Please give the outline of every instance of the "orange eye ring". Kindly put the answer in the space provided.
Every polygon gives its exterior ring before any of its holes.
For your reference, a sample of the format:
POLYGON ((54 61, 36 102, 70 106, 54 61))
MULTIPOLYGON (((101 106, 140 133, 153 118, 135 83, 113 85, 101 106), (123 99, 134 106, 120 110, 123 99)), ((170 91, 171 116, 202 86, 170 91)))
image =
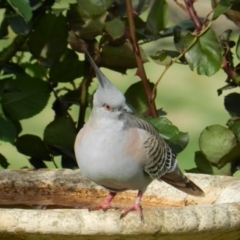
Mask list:
POLYGON ((109 105, 105 103, 104 105, 103 103, 103 107, 109 111, 113 111, 113 108, 109 105))

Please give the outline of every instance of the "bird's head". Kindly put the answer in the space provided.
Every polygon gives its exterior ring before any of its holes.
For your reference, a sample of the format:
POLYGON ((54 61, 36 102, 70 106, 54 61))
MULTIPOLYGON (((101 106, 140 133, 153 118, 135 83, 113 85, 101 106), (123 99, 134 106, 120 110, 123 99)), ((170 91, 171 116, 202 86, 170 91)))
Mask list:
POLYGON ((132 113, 131 109, 127 106, 125 97, 124 96, 104 75, 100 70, 88 52, 86 52, 86 53, 91 64, 96 74, 96 76, 98 80, 98 87, 94 95, 93 100, 93 111, 94 111, 99 115, 114 118, 119 118, 119 117, 122 113, 127 112, 132 113))

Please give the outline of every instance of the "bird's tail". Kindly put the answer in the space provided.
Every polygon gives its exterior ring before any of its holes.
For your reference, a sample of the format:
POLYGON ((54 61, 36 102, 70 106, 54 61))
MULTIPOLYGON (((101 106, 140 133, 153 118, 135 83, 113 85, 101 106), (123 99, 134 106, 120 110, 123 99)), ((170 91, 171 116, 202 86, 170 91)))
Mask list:
POLYGON ((165 174, 165 175, 161 177, 161 181, 162 180, 176 188, 188 194, 195 196, 205 196, 205 194, 201 188, 200 188, 193 182, 189 179, 182 173, 178 167, 176 167, 176 168, 173 172, 165 174))

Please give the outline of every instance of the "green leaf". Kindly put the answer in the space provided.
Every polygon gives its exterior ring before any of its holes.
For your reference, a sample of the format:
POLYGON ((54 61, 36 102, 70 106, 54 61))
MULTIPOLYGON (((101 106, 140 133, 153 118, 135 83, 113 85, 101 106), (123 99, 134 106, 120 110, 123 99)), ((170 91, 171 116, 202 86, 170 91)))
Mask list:
POLYGON ((22 16, 25 20, 27 23, 32 17, 32 11, 29 0, 7 0, 8 2, 18 14, 22 16))
POLYGON ((6 158, 0 153, 0 166, 5 169, 9 167, 7 166, 11 165, 8 163, 6 158))
POLYGON ((196 153, 195 151, 195 161, 197 168, 198 169, 200 173, 208 174, 219 175, 224 175, 231 176, 231 166, 230 164, 226 165, 223 169, 219 169, 215 166, 210 163, 212 162, 209 162, 201 151, 197 151, 196 153))
POLYGON ((23 135, 18 138, 17 139, 15 143, 16 146, 18 151, 23 154, 28 156, 44 160, 51 160, 52 158, 44 143, 41 138, 35 135, 28 134, 24 134, 26 135, 23 135))
POLYGON ((29 160, 30 164, 36 169, 47 168, 47 166, 42 159, 37 158, 33 157, 32 156, 29 160))
POLYGON ((226 14, 226 17, 238 26, 240 25, 240 19, 239 15, 240 11, 240 4, 239 0, 231 0, 227 1, 230 2, 231 6, 231 8, 227 10, 224 14, 225 16, 226 14))
POLYGON ((224 104, 225 108, 229 113, 232 117, 240 117, 240 94, 238 93, 231 93, 226 96, 225 96, 224 100, 224 104))
POLYGON ((196 153, 195 151, 195 163, 199 172, 206 174, 213 174, 213 171, 211 162, 209 162, 201 151, 197 151, 196 153))
POLYGON ((75 79, 83 76, 83 61, 79 61, 78 58, 77 54, 72 50, 68 49, 66 53, 61 58, 59 62, 53 65, 50 69, 49 74, 51 82, 55 83, 60 82, 69 82, 74 80, 75 79))
POLYGON ((240 119, 235 119, 237 120, 229 120, 228 122, 229 128, 235 135, 238 141, 240 142, 240 119))
POLYGON ((11 28, 16 34, 23 35, 28 34, 31 29, 32 25, 32 22, 30 21, 26 23, 27 22, 23 19, 24 18, 18 15, 12 15, 14 16, 9 16, 8 18, 9 24, 11 28))
POLYGON ((50 92, 49 87, 47 83, 38 78, 32 78, 27 75, 22 76, 17 76, 17 78, 8 82, 5 92, 2 98, 2 106, 4 111, 9 118, 13 120, 19 120, 32 117, 41 111, 46 105, 50 96, 50 92))
POLYGON ((6 14, 0 24, 0 39, 6 38, 8 34, 8 29, 9 25, 8 18, 6 16, 6 14))
POLYGON ((163 117, 158 117, 160 118, 154 118, 147 119, 154 127, 159 133, 166 141, 172 150, 174 154, 178 154, 180 152, 186 147, 189 141, 189 138, 188 133, 184 133, 179 131, 179 129, 170 122, 167 118, 163 117))
POLYGON ((218 125, 211 125, 213 126, 206 127, 201 134, 199 140, 199 145, 201 150, 209 161, 215 164, 218 164, 220 159, 232 149, 236 144, 236 139, 233 133, 233 132, 222 126, 218 125))
POLYGON ((25 73, 32 77, 36 77, 39 78, 44 79, 47 74, 48 74, 47 70, 48 69, 43 67, 45 66, 41 66, 38 62, 32 63, 34 62, 28 63, 30 62, 25 62, 21 64, 21 66, 25 71, 25 73))
POLYGON ((16 137, 16 129, 14 125, 11 121, 7 120, 4 119, 0 117, 0 140, 2 141, 9 142, 13 144, 16 137))
POLYGON ((115 1, 111 0, 77 0, 78 4, 82 9, 82 10, 85 14, 89 16, 90 15, 97 15, 101 14, 107 10, 112 4, 115 1))
POLYGON ((177 127, 173 125, 172 124, 167 118, 163 117, 158 117, 160 118, 147 118, 148 122, 150 122, 163 138, 168 139, 172 138, 173 137, 179 133, 179 131, 177 127))
MULTIPOLYGON (((195 44, 186 52, 185 57, 191 69, 197 68, 197 73, 201 75, 204 75, 211 76, 217 72, 221 67, 222 61, 222 51, 221 46, 213 30, 209 29, 208 31, 199 37, 198 38, 195 44)), ((190 39, 194 40, 194 36, 192 36, 189 32, 183 41, 187 41, 188 44, 190 39)))
MULTIPOLYGON (((133 84, 126 90, 125 95, 127 102, 138 114, 143 116, 146 115, 149 109, 148 101, 141 81, 138 82, 133 84)), ((154 84, 149 82, 149 85, 152 90, 154 86, 154 84)))
POLYGON ((82 8, 76 4, 70 4, 70 8, 67 13, 67 20, 69 24, 70 27, 75 34, 83 39, 92 39, 98 35, 103 33, 106 18, 108 14, 107 12, 102 13, 101 15, 94 16, 88 17, 90 16, 84 16, 84 13, 82 12, 82 8))
POLYGON ((79 105, 80 105, 80 92, 77 88, 77 90, 68 91, 65 95, 62 96, 62 100, 68 103, 79 105))
MULTIPOLYGON (((231 8, 232 5, 231 0, 220 0, 218 3, 212 4, 216 6, 214 6, 215 8, 214 13, 212 19, 213 20, 217 19, 220 15, 224 13, 231 8)), ((211 2, 213 3, 213 1, 211 2)))
POLYGON ((51 66, 53 63, 57 62, 66 49, 67 45, 67 38, 68 34, 66 20, 64 16, 62 15, 57 16, 50 13, 46 13, 41 19, 34 31, 31 35, 28 44, 30 51, 34 56, 36 58, 46 62, 46 64, 51 66))
POLYGON ((0 118, 2 118, 6 120, 7 122, 7 118, 6 118, 2 108, 2 102, 1 102, 4 91, 5 85, 10 79, 4 79, 0 81, 0 118))
POLYGON ((125 32, 125 25, 123 21, 118 18, 114 18, 113 20, 109 21, 105 24, 105 31, 111 36, 113 40, 115 40, 123 36, 125 32))
POLYGON ((64 116, 57 118, 46 127, 44 133, 44 142, 50 145, 52 145, 58 147, 70 149, 73 149, 75 139, 76 135, 76 130, 74 124, 68 117, 64 116))
POLYGON ((63 155, 61 161, 62 168, 77 169, 79 169, 78 164, 77 166, 76 160, 70 157, 63 155))
POLYGON ((230 163, 238 159, 240 159, 240 143, 239 143, 235 146, 228 152, 219 160, 218 167, 220 168, 224 167, 227 163, 230 163))
POLYGON ((156 34, 157 34, 166 27, 168 21, 169 13, 168 9, 168 5, 165 0, 161 0, 159 1, 154 1, 154 2, 147 18, 146 25, 146 30, 151 33, 156 34))
MULTIPOLYGON (((167 51, 163 50, 159 51, 157 51, 157 52, 151 55, 151 57, 154 61, 156 63, 160 65, 169 66, 171 64, 172 60, 172 58, 168 55, 167 51)), ((179 56, 179 53, 178 54, 179 56)))
POLYGON ((177 154, 184 150, 188 144, 189 140, 189 136, 188 133, 180 132, 168 140, 166 140, 166 141, 172 150, 174 154, 177 154))
MULTIPOLYGON (((105 45, 102 50, 101 54, 103 62, 106 67, 114 69, 114 68, 127 69, 136 68, 137 66, 132 47, 130 43, 129 42, 125 42, 125 43, 119 46, 117 46, 105 45)), ((143 52, 140 48, 140 52, 142 53, 142 57, 145 61, 145 55, 144 57, 143 52)))

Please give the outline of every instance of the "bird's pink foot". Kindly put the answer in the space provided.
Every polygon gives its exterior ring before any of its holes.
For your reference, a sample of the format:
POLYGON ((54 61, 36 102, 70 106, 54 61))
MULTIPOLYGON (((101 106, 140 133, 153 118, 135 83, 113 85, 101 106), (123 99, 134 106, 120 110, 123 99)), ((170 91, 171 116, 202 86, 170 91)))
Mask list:
POLYGON ((129 212, 133 211, 137 211, 140 217, 141 221, 143 221, 143 217, 142 208, 140 204, 136 203, 135 202, 132 206, 124 210, 124 212, 120 215, 120 219, 121 219, 126 216, 129 212))
POLYGON ((111 205, 110 204, 113 199, 116 195, 116 193, 114 192, 110 192, 109 194, 102 203, 98 206, 91 208, 89 208, 89 211, 101 210, 102 209, 103 211, 107 211, 109 209, 118 209, 114 207, 109 206, 111 205))
POLYGON ((130 207, 124 210, 124 212, 120 215, 120 219, 121 219, 126 216, 129 212, 133 211, 137 211, 140 217, 141 221, 143 221, 143 217, 142 208, 140 204, 142 196, 143 196, 143 192, 139 190, 138 193, 135 203, 130 207))

